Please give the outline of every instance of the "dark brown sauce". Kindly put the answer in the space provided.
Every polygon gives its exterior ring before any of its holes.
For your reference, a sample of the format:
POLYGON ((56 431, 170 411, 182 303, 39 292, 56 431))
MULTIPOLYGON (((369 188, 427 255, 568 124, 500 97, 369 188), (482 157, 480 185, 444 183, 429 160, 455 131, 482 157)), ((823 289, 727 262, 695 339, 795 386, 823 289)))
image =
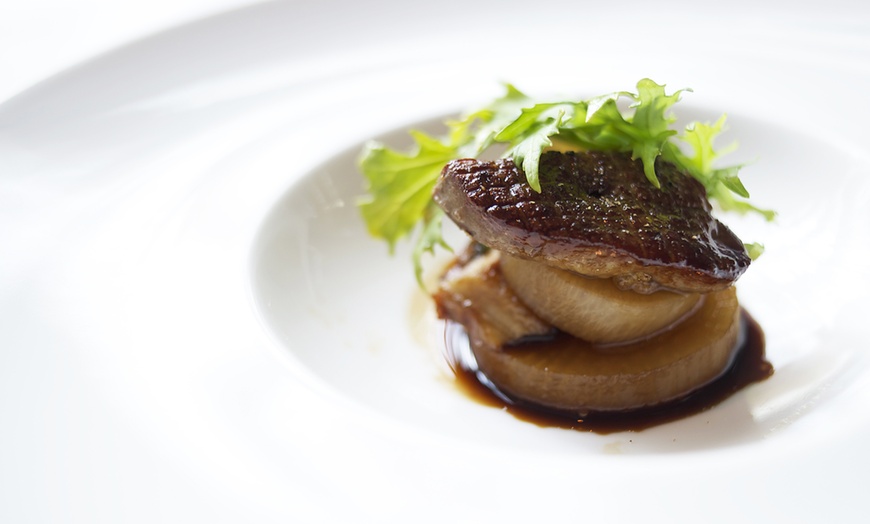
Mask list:
MULTIPOLYGON (((446 323, 445 340, 448 360, 456 376, 458 385, 465 394, 482 404, 503 409, 518 419, 544 427, 555 427, 606 434, 623 431, 638 431, 687 417, 708 410, 749 385, 764 380, 773 374, 773 366, 766 360, 764 335, 759 325, 745 310, 741 310, 741 333, 738 339, 740 347, 731 366, 721 377, 683 398, 653 407, 630 411, 589 413, 579 420, 575 415, 563 413, 513 399, 500 390, 479 371, 463 327, 458 323, 450 321, 446 323)), ((548 343, 538 340, 535 344, 548 343)))

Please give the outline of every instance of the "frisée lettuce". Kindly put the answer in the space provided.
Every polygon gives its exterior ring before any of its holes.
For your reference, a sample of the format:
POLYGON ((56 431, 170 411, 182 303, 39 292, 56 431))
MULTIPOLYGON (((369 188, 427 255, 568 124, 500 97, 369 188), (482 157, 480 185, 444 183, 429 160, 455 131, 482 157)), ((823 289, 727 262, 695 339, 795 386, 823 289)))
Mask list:
MULTIPOLYGON (((749 193, 738 177, 740 165, 717 167, 717 160, 734 148, 714 149, 714 140, 724 129, 725 115, 713 124, 693 122, 680 132, 672 128, 676 120, 669 112, 685 89, 666 95, 665 86, 643 78, 636 84, 636 92, 621 91, 578 101, 537 102, 512 85, 506 85, 506 92, 491 103, 456 120, 447 121, 445 136, 435 137, 419 131, 409 132, 416 145, 408 152, 397 151, 377 142, 366 144, 359 165, 367 183, 367 194, 359 205, 370 235, 387 241, 392 252, 397 242, 419 228, 413 255, 418 281, 421 275, 421 257, 439 245, 449 249, 441 235, 442 212, 432 200, 432 191, 445 164, 459 158, 477 158, 497 143, 507 148, 504 154, 521 167, 530 186, 537 192, 541 191, 538 169, 541 155, 555 140, 576 150, 597 150, 630 153, 633 159, 641 159, 648 182, 659 188, 654 164, 659 157, 676 165, 703 184, 709 198, 726 211, 755 212, 772 221, 774 212, 756 207, 748 201, 749 193), (625 99, 630 103, 622 109, 619 102, 625 99)), ((763 248, 759 244, 746 244, 752 258, 759 256, 763 248)))

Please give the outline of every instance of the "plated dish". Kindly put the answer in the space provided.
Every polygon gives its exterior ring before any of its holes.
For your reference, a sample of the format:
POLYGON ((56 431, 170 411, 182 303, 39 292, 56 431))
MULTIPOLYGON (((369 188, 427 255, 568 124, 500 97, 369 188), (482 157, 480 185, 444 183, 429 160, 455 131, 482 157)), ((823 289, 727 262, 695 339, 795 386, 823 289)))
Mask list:
POLYGON ((723 398, 709 391, 734 392, 771 374, 773 368, 764 358, 764 333, 738 303, 733 285, 764 247, 743 242, 712 214, 711 200, 723 210, 754 212, 772 221, 776 212, 755 207, 739 177, 740 166, 717 162, 724 152, 715 142, 725 125, 724 115, 715 124, 692 121, 679 130, 673 127, 681 90, 668 94, 665 87, 648 78, 639 80, 635 92, 624 90, 580 100, 538 101, 509 84, 500 98, 446 122, 441 137, 410 130, 416 147, 402 152, 376 141, 368 143, 358 163, 368 185, 359 209, 370 234, 392 245, 414 233, 414 261, 418 284, 430 293, 448 332, 454 323, 468 335, 467 351, 450 348, 455 337, 446 336, 446 353, 459 380, 467 379, 510 411, 519 410, 560 426, 599 431, 635 430, 716 404, 723 398), (455 253, 449 265, 436 270, 434 285, 424 279, 423 258, 441 248, 455 253), (450 221, 468 235, 465 249, 454 248, 443 239, 444 221, 450 221), (490 149, 503 150, 501 158, 492 160, 490 149))
MULTIPOLYGON (((519 50, 512 56, 467 54, 468 42, 446 13, 423 17, 398 2, 387 3, 404 23, 397 30, 355 24, 363 7, 352 3, 302 9, 292 3, 265 4, 157 35, 69 71, 0 106, 0 174, 2 234, 2 312, 0 366, 3 466, 2 520, 49 520, 56 511, 84 521, 157 520, 169 513, 233 522, 241 514, 262 522, 351 517, 382 521, 405 521, 424 510, 433 522, 457 516, 562 518, 569 510, 538 501, 576 499, 578 493, 594 494, 582 507, 588 518, 694 520, 717 504, 717 520, 851 520, 870 464, 864 436, 870 427, 864 296, 870 289, 864 268, 870 197, 870 150, 861 142, 868 32, 806 6, 785 19, 762 12, 730 20, 744 37, 696 49, 683 43, 723 26, 689 9, 649 15, 675 31, 662 35, 663 48, 681 50, 673 61, 627 37, 585 57, 583 69, 565 69, 566 54, 519 50), (756 200, 780 212, 775 225, 751 218, 728 221, 741 237, 763 241, 768 251, 740 282, 740 301, 764 327, 775 375, 699 416, 636 433, 590 434, 521 424, 498 409, 471 402, 457 389, 440 353, 444 333, 415 282, 405 245, 392 258, 382 244, 367 237, 355 204, 363 188, 355 163, 362 143, 373 136, 401 147, 407 128, 436 129, 440 118, 493 96, 507 77, 532 92, 589 95, 626 85, 647 74, 704 94, 684 97, 688 118, 712 121, 727 107, 748 183, 756 200), (325 37, 324 28, 344 30, 353 47, 325 37), (523 500, 503 501, 519 489, 523 500)), ((567 43, 572 17, 536 26, 535 35, 567 43)), ((529 23, 519 6, 506 6, 489 34, 529 23)), ((586 23, 588 41, 602 41, 605 25, 586 23)), ((626 18, 626 29, 648 27, 649 17, 626 18)), ((471 16, 493 13, 484 4, 464 7, 471 16)), ((595 21, 617 15, 604 6, 595 21)))

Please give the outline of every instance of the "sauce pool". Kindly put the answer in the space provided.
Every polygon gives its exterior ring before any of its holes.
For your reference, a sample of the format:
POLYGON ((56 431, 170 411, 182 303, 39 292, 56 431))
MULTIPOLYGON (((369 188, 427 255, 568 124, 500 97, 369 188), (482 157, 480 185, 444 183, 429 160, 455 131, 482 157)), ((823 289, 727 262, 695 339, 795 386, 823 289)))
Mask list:
MULTIPOLYGON (((459 388, 469 397, 482 404, 503 409, 518 419, 544 427, 554 427, 605 434, 623 431, 638 431, 691 416, 710 409, 743 388, 767 378, 773 374, 773 366, 766 360, 764 335, 759 325, 745 310, 741 308, 739 346, 733 362, 725 373, 712 382, 679 399, 655 406, 631 411, 607 412, 592 412, 579 419, 575 416, 511 398, 499 389, 479 370, 464 329, 459 323, 447 320, 445 330, 445 347, 447 360, 455 374, 459 388)), ((548 344, 548 341, 536 341, 532 344, 548 344)))

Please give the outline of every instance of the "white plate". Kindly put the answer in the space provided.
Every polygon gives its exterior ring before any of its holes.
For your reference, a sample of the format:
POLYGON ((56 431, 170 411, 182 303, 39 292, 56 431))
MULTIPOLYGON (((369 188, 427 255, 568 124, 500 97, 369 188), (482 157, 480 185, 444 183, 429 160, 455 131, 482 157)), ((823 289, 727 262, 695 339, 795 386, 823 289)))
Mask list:
POLYGON ((266 4, 204 20, 120 49, 50 80, 0 106, 0 418, 0 520, 5 522, 304 521, 463 521, 573 518, 594 521, 857 521, 870 465, 864 434, 870 429, 866 315, 870 165, 865 129, 870 49, 867 9, 795 7, 784 13, 737 1, 713 15, 688 3, 584 6, 566 2, 544 9, 513 2, 442 2, 428 10, 398 1, 266 4), (361 184, 353 163, 363 141, 376 135, 400 146, 404 129, 497 96, 503 79, 535 94, 590 94, 632 87, 642 75, 695 91, 684 96, 683 115, 710 119, 727 110, 731 137, 741 143, 740 158, 755 161, 742 175, 757 201, 781 212, 777 224, 726 217, 742 237, 766 243, 767 252, 740 282, 741 301, 764 326, 776 375, 701 415, 638 433, 599 435, 540 428, 469 400, 455 390, 441 357, 431 307, 415 288, 405 245, 391 258, 383 245, 366 237, 354 206, 361 184))

